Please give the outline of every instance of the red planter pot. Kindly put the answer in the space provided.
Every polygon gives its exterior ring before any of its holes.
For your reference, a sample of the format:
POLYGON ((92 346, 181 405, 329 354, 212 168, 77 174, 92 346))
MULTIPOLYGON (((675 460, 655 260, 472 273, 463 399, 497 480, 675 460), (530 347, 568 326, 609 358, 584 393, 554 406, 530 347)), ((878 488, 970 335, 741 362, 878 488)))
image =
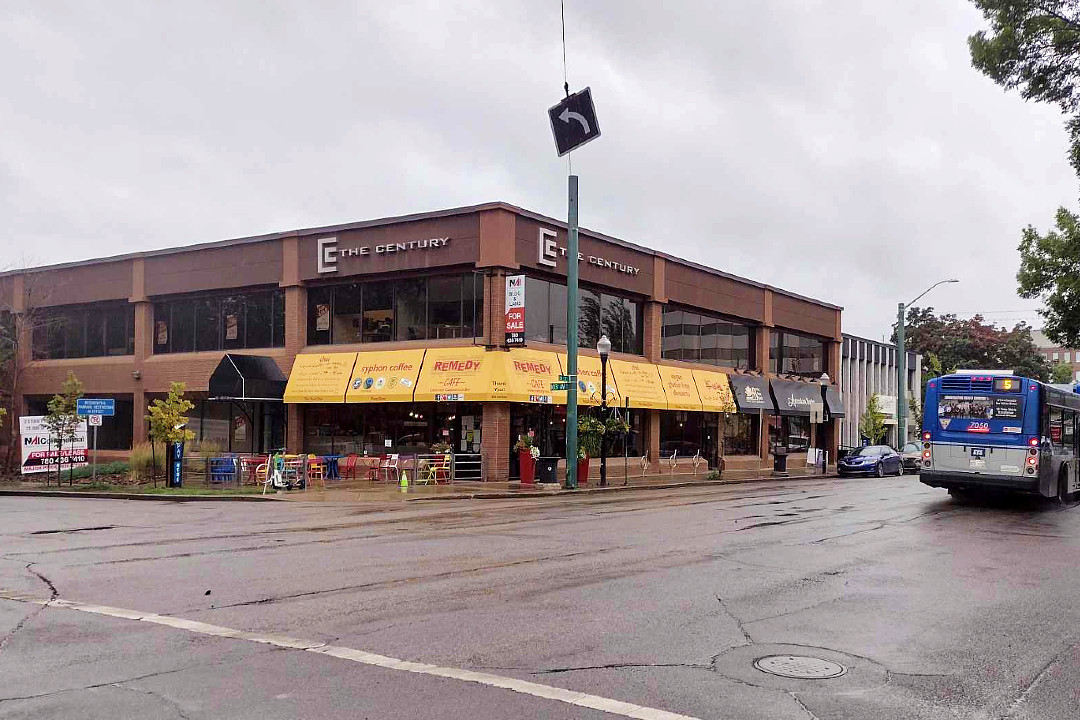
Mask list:
POLYGON ((536 462, 528 450, 518 450, 519 458, 520 480, 521 484, 533 484, 535 481, 535 476, 536 462))
POLYGON ((579 485, 586 484, 588 483, 589 468, 589 458, 578 459, 577 470, 577 480, 579 485))

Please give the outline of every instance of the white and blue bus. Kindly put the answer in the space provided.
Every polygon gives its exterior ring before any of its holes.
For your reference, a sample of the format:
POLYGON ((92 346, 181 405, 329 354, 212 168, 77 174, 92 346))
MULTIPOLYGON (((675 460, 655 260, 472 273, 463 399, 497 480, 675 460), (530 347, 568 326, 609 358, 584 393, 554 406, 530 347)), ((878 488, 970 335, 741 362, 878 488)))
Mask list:
POLYGON ((1035 494, 1065 501, 1080 489, 1080 434, 1076 425, 1080 419, 1080 395, 1003 371, 962 370, 927 382, 922 433, 921 481, 929 486, 947 488, 951 495, 984 488, 1035 494))

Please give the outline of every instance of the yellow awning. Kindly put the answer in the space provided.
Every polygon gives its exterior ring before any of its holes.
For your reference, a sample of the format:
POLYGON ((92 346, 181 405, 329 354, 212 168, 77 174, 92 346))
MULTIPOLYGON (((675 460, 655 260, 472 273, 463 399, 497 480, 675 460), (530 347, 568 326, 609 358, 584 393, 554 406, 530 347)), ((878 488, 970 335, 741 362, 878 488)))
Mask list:
MULTIPOLYGON (((599 406, 601 402, 601 364, 598 357, 578 354, 578 384, 577 401, 579 405, 599 406)), ((607 374, 607 398, 609 406, 622 406, 622 400, 609 363, 607 374)), ((557 353, 561 365, 563 374, 567 374, 567 353, 557 353)), ((561 402, 566 403, 566 398, 564 394, 561 402)))
POLYGON ((555 404, 566 404, 566 391, 551 391, 551 384, 557 382, 562 369, 555 352, 524 349, 513 349, 505 353, 488 353, 502 357, 501 377, 506 379, 504 400, 512 402, 555 404))
POLYGON ((343 403, 357 357, 357 352, 346 353, 302 354, 297 355, 290 373, 283 399, 284 403, 343 403))
POLYGON ((451 348, 433 348, 427 350, 413 396, 416 401, 485 401, 506 399, 506 383, 504 371, 494 372, 495 366, 501 364, 506 353, 490 352, 479 346, 451 348))
POLYGON ((716 412, 733 413, 737 412, 728 378, 725 373, 694 369, 692 372, 695 379, 699 395, 701 399, 703 408, 707 412, 716 412))
POLYGON ((424 349, 412 349, 380 352, 359 352, 357 358, 345 398, 347 403, 413 402, 418 374, 426 353, 424 349))
POLYGON ((633 408, 658 409, 668 409, 668 401, 656 365, 644 362, 636 362, 612 359, 609 364, 617 383, 620 395, 629 399, 629 406, 633 408))
POLYGON ((688 368, 680 368, 663 365, 657 365, 659 373, 667 399, 667 406, 669 410, 702 411, 702 403, 692 371, 688 368))

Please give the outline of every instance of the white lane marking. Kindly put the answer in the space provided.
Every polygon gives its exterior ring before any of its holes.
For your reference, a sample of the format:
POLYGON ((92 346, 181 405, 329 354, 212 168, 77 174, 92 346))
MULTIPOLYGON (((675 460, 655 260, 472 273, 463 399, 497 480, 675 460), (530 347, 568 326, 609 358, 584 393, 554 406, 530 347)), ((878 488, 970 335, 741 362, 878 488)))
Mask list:
POLYGON ((22 593, 0 589, 0 599, 57 607, 118 618, 152 623, 199 634, 244 640, 325 655, 362 664, 418 674, 446 678, 504 689, 519 693, 593 709, 638 720, 699 720, 689 716, 585 693, 503 676, 404 660, 355 649, 281 635, 255 633, 179 618, 125 609, 58 599, 51 600, 38 598, 22 593))

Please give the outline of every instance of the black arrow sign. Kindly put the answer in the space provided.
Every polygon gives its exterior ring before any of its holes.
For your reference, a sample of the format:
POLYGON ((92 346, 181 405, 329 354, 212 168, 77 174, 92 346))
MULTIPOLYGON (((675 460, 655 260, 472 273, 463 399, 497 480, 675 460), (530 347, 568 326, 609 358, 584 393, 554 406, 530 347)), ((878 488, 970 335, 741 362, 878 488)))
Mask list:
POLYGON ((553 107, 549 108, 548 113, 559 156, 562 156, 582 145, 595 139, 601 134, 594 107, 590 88, 587 87, 577 93, 570 95, 553 107))

